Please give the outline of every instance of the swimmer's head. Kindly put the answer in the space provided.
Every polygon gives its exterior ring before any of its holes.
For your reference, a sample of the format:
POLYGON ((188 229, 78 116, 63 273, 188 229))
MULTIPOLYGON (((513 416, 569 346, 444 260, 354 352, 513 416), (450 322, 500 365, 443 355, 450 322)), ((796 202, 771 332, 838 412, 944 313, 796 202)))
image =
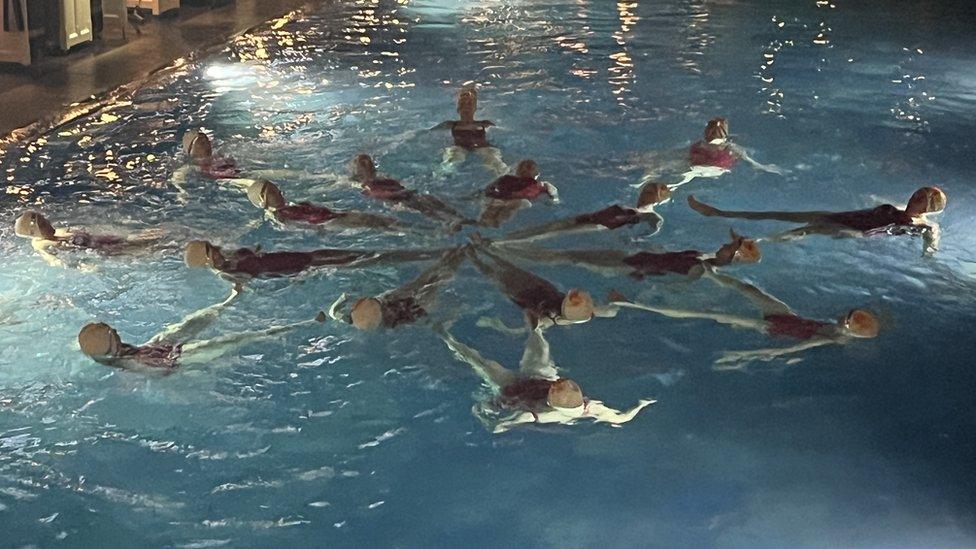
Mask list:
POLYGON ((877 336, 880 328, 878 318, 871 312, 864 309, 853 309, 841 319, 841 325, 846 333, 853 337, 862 338, 873 338, 877 336))
POLYGON ((709 143, 720 143, 727 139, 729 135, 729 128, 728 121, 724 118, 716 118, 709 121, 705 129, 704 134, 705 141, 709 143))
POLYGON ((472 119, 477 108, 477 92, 475 88, 469 86, 461 89, 458 95, 457 102, 457 112, 462 119, 472 119))
POLYGON ((382 323, 382 306, 379 300, 375 298, 361 298, 354 303, 350 312, 352 323, 355 327, 361 330, 373 330, 379 328, 382 323))
POLYGON ((207 159, 212 157, 212 144, 208 136, 200 131, 195 130, 187 132, 183 137, 182 144, 184 153, 194 159, 207 159))
POLYGON ((909 201, 905 211, 911 215, 919 215, 929 213, 938 213, 945 209, 947 202, 947 198, 944 192, 940 189, 936 187, 923 187, 914 192, 909 201))
POLYGON ((539 171, 537 164, 532 159, 523 159, 517 165, 515 171, 516 176, 520 178, 534 179, 538 177, 539 171))
POLYGON ((578 384, 569 379, 562 378, 553 382, 549 389, 547 397, 547 402, 551 407, 559 409, 574 409, 584 406, 584 401, 582 391, 578 384))
POLYGON ((643 208, 655 205, 660 204, 670 199, 671 195, 670 189, 667 185, 662 183, 651 182, 644 185, 640 191, 637 202, 637 208, 643 208))
POLYGON ((561 316, 566 320, 575 322, 589 320, 594 316, 595 305, 591 296, 587 291, 576 289, 572 289, 566 293, 561 306, 561 316))
POLYGON ((363 183, 371 181, 376 178, 376 170, 375 165, 371 157, 365 154, 359 154, 350 162, 349 167, 350 175, 354 181, 363 183))
POLYGON ((16 218, 14 226, 15 234, 22 237, 29 238, 38 238, 46 240, 52 240, 55 236, 55 230, 48 220, 42 214, 35 212, 27 212, 16 218))
POLYGON ((761 251, 756 240, 744 237, 735 232, 734 229, 730 229, 730 235, 731 241, 720 248, 716 254, 716 260, 719 265, 726 265, 734 261, 745 263, 756 263, 760 261, 762 256, 761 251))
POLYGON ((201 267, 220 268, 224 263, 224 258, 219 247, 213 245, 206 241, 196 240, 188 243, 185 250, 184 258, 187 266, 193 268, 201 267))
POLYGON ((122 351, 122 342, 117 332, 110 325, 103 323, 91 323, 84 326, 78 335, 78 343, 83 353, 88 356, 94 358, 116 357, 120 355, 122 351))
POLYGON ((279 188, 273 183, 266 180, 260 179, 253 182, 247 190, 247 195, 250 201, 256 206, 263 209, 275 210, 286 206, 285 200, 279 188))

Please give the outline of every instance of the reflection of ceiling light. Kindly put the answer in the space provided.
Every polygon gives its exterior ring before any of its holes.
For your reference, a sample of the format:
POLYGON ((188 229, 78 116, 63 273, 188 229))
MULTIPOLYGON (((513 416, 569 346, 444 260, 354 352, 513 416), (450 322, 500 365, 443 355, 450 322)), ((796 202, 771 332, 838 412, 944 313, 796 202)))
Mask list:
MULTIPOLYGON (((254 81, 255 76, 251 67, 241 64, 215 64, 208 67, 205 71, 205 75, 212 81, 221 81, 241 79, 254 81)), ((231 82, 222 82, 226 84, 231 82)))

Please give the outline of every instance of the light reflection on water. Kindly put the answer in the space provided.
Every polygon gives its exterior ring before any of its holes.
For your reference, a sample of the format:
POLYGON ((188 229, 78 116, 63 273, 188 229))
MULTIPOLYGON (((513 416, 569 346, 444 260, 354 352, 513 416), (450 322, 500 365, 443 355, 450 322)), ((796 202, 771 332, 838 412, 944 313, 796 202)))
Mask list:
MULTIPOLYGON (((433 177, 445 136, 414 132, 454 116, 453 94, 464 81, 480 84, 481 115, 498 123, 491 136, 510 163, 531 156, 560 190, 563 203, 523 211, 513 223, 527 225, 633 198, 629 185, 641 174, 623 169, 635 153, 684 147, 716 115, 728 116, 738 140, 762 160, 791 169, 785 178, 738 169, 721 179, 688 186, 696 195, 734 209, 846 209, 884 200, 900 204, 920 184, 938 184, 949 194, 941 252, 932 260, 920 260, 920 243, 909 239, 809 240, 766 247, 762 264, 735 269, 811 318, 830 318, 855 305, 880 311, 887 327, 879 339, 810 353, 797 365, 759 364, 742 374, 711 371, 719 351, 769 345, 758 335, 631 314, 550 334, 556 360, 589 391, 620 407, 650 394, 660 402, 622 430, 588 426, 490 436, 470 414, 478 381, 422 328, 366 337, 335 326, 303 330, 162 380, 119 374, 82 360, 73 342, 78 327, 96 317, 111 322, 133 342, 226 294, 226 287, 212 276, 184 268, 178 253, 163 250, 131 261, 90 257, 98 272, 51 270, 3 225, 0 235, 0 510, 9 540, 45 546, 102 539, 104 545, 241 546, 314 539, 322 544, 594 546, 973 545, 973 388, 974 249, 971 123, 976 117, 966 19, 939 20, 933 3, 916 3, 904 13, 824 2, 557 3, 359 2, 288 14, 197 62, 179 66, 127 99, 0 155, 8 217, 32 206, 61 223, 138 230, 161 225, 177 244, 203 235, 220 243, 284 248, 396 246, 396 237, 275 230, 236 192, 193 178, 191 200, 181 206, 169 184, 181 133, 200 124, 216 134, 219 148, 250 169, 289 170, 279 182, 288 197, 367 209, 355 191, 330 185, 354 153, 376 151, 381 169, 475 211, 463 198, 492 179, 474 160, 446 180, 433 177)), ((414 276, 420 265, 255 283, 213 332, 301 320, 343 291, 380 292, 414 276)), ((445 298, 445 309, 464 312, 456 334, 509 365, 518 360, 520 340, 473 327, 482 313, 518 319, 511 307, 467 266, 445 298)), ((736 309, 728 295, 685 284, 607 280, 570 269, 540 267, 535 271, 566 286, 584 285, 600 296, 612 286, 651 299, 736 309)), ((684 188, 661 212, 667 223, 651 243, 674 249, 711 247, 724 239, 729 224, 704 220, 686 208, 684 188)), ((775 223, 735 224, 742 233, 764 235, 783 229, 775 223)), ((627 235, 556 244, 628 246, 627 235)), ((444 245, 445 237, 430 237, 410 244, 444 245)))

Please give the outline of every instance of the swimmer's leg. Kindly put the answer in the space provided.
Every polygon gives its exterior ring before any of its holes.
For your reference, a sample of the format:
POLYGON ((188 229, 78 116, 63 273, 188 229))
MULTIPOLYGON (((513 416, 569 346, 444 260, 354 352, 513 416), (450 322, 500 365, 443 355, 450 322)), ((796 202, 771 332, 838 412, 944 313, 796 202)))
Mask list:
POLYGON ((442 161, 440 165, 435 172, 435 177, 444 177, 456 171, 456 166, 464 162, 467 156, 467 152, 464 148, 453 146, 444 150, 442 161))
POLYGON ((444 254, 442 259, 424 271, 415 279, 393 291, 391 295, 398 297, 413 297, 421 307, 429 307, 440 287, 452 280, 460 266, 466 257, 466 246, 461 246, 444 254))
POLYGON ((406 232, 414 229, 395 218, 366 213, 356 212, 347 212, 341 216, 329 221, 327 225, 345 228, 367 228, 391 232, 406 232))
POLYGON ((520 373, 525 376, 540 377, 548 379, 558 379, 558 374, 555 364, 551 357, 549 344, 543 335, 541 330, 537 328, 530 331, 520 363, 520 373))
POLYGON ((613 273, 629 270, 624 261, 628 255, 624 252, 615 250, 561 250, 545 249, 532 246, 507 245, 503 242, 499 242, 496 246, 500 253, 504 255, 511 255, 526 260, 544 263, 566 265, 575 265, 605 274, 609 271, 613 273))
POLYGON ((227 352, 251 342, 285 333, 301 327, 320 324, 320 320, 308 320, 286 325, 273 327, 260 331, 251 331, 217 337, 209 340, 185 344, 182 349, 181 361, 188 363, 211 361, 227 352))
POLYGON ((580 233, 593 231, 598 227, 591 224, 581 224, 574 218, 568 218, 540 225, 506 233, 504 237, 496 242, 510 242, 522 240, 533 240, 560 235, 580 233))
POLYGON ((708 277, 720 285, 727 288, 737 291, 748 299, 762 312, 763 316, 776 315, 791 315, 793 312, 788 305, 757 287, 741 280, 723 273, 716 272, 714 269, 706 269, 705 272, 708 277))
POLYGON ((484 165, 495 175, 499 177, 508 173, 509 168, 503 160, 501 150, 495 147, 485 147, 476 149, 475 153, 480 157, 484 165))
POLYGON ((691 208, 704 216, 759 220, 772 220, 790 222, 816 224, 821 222, 832 212, 820 211, 796 212, 787 212, 769 211, 763 212, 741 211, 730 211, 720 210, 697 200, 689 194, 688 201, 691 208))
POLYGON ((395 250, 369 253, 361 252, 363 255, 354 261, 353 266, 359 267, 363 266, 386 265, 408 262, 426 261, 438 259, 453 248, 441 249, 419 250, 395 250))
POLYGON ((417 194, 403 202, 404 205, 432 219, 438 220, 450 223, 467 224, 473 224, 474 221, 466 218, 453 208, 440 199, 433 195, 427 194, 417 194))
POLYGON ((472 366, 476 373, 487 383, 497 390, 517 380, 517 375, 494 361, 487 359, 474 349, 458 341, 445 330, 441 329, 439 334, 450 350, 454 352, 456 357, 472 366))
POLYGON ((486 206, 478 221, 480 225, 488 227, 497 228, 506 221, 512 218, 523 205, 524 200, 491 200, 486 206))
POLYGON ((238 297, 240 293, 239 289, 235 287, 227 298, 221 302, 206 307, 188 315, 178 322, 168 326, 149 340, 146 344, 151 345, 165 342, 177 344, 191 340, 215 322, 220 313, 238 297))

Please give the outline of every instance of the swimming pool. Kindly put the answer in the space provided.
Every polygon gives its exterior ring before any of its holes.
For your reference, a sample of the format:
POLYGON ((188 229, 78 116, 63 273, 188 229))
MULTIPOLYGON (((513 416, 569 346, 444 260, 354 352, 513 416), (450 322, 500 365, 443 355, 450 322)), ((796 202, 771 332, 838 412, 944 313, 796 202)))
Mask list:
MULTIPOLYGON (((0 515, 7 544, 44 546, 377 546, 873 546, 967 547, 976 543, 976 422, 973 320, 976 269, 970 129, 976 121, 971 16, 965 4, 725 1, 496 3, 362 0, 291 13, 237 38, 225 47, 162 72, 133 95, 1 153, 6 219, 33 208, 62 224, 133 231, 163 227, 175 246, 133 259, 81 256, 86 269, 50 268, 4 222, 0 228, 0 515), (562 200, 521 211, 505 228, 523 227, 634 199, 634 155, 686 148, 712 116, 728 116, 735 139, 757 159, 790 170, 784 177, 740 166, 717 180, 693 180, 658 210, 666 221, 654 237, 618 232, 546 242, 547 247, 713 249, 726 240, 729 227, 759 237, 788 228, 780 223, 705 219, 686 207, 688 193, 731 209, 855 209, 886 201, 902 204, 919 185, 936 184, 949 195, 940 251, 926 259, 916 238, 808 239, 763 245, 762 263, 728 268, 813 318, 830 319, 853 307, 870 307, 883 319, 880 336, 730 371, 712 368, 722 351, 775 346, 775 339, 707 323, 631 313, 547 332, 557 364, 594 396, 621 408, 649 396, 659 401, 620 429, 585 422, 572 427, 531 427, 491 435, 471 412, 485 393, 477 377, 423 326, 366 334, 332 323, 302 329, 164 378, 115 371, 86 359, 74 343, 80 326, 97 319, 112 323, 128 341, 143 341, 166 324, 225 297, 228 286, 209 272, 185 268, 179 246, 193 238, 272 249, 434 247, 464 243, 464 235, 381 236, 360 232, 283 231, 264 221, 242 193, 190 175, 182 197, 170 185, 184 131, 201 126, 246 170, 276 170, 287 197, 386 213, 335 180, 353 154, 371 152, 382 170, 475 214, 479 205, 469 197, 493 178, 473 157, 446 176, 434 175, 448 136, 418 131, 454 117, 454 94, 466 81, 479 84, 480 115, 496 122, 489 134, 508 163, 533 157, 562 200)), ((342 293, 377 293, 413 278, 424 266, 408 264, 254 282, 212 329, 211 335, 307 319, 342 293)), ((517 310, 468 264, 442 297, 441 314, 456 316, 453 335, 506 365, 518 362, 524 338, 478 328, 480 315, 518 322, 517 310)), ((600 277, 582 269, 519 263, 563 287, 587 287, 601 300, 612 287, 647 302, 745 312, 743 300, 708 283, 600 277)))

